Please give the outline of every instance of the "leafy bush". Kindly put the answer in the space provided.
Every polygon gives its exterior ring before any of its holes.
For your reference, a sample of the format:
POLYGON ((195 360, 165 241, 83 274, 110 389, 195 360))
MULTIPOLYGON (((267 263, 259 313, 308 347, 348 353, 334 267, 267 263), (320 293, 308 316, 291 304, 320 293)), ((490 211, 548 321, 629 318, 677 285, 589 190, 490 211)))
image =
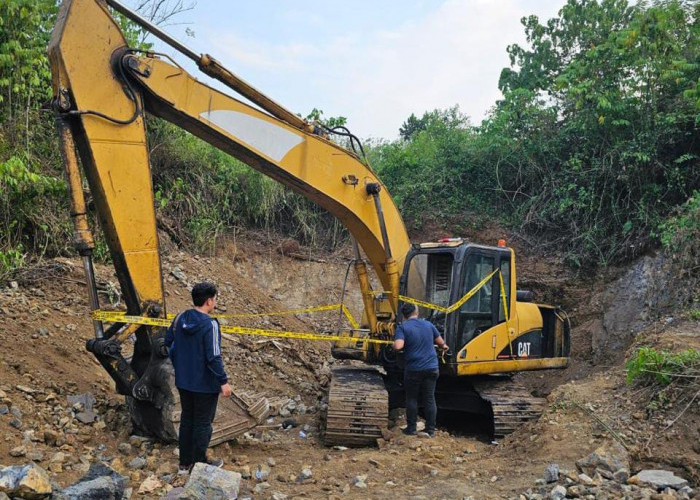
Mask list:
POLYGON ((410 226, 419 226, 427 217, 444 219, 472 210, 480 212, 493 212, 493 202, 490 198, 495 190, 492 169, 480 160, 482 143, 465 115, 461 113, 457 106, 446 110, 437 110, 424 114, 421 120, 412 115, 401 128, 402 141, 376 143, 369 148, 370 162, 391 193, 404 218, 410 226))
POLYGON ((637 352, 626 364, 628 383, 637 383, 643 385, 649 385, 656 383, 666 386, 675 380, 687 377, 700 377, 700 351, 690 349, 675 353, 663 350, 660 351, 649 347, 642 347, 637 352))
POLYGON ((58 236, 64 231, 67 218, 57 217, 51 211, 58 198, 65 195, 65 186, 61 179, 36 172, 27 157, 12 156, 5 161, 0 161, 0 214, 3 230, 0 234, 0 275, 5 274, 23 265, 27 248, 40 254, 60 240, 58 236))
POLYGON ((660 232, 660 238, 664 247, 674 254, 679 255, 685 265, 694 266, 700 265, 700 253, 698 253, 697 244, 700 239, 700 191, 695 191, 688 201, 674 211, 674 214, 659 226, 660 232))
POLYGON ((0 278, 4 278, 17 269, 21 268, 24 264, 26 259, 26 255, 23 251, 23 247, 19 244, 17 248, 9 249, 4 251, 0 251, 0 278))

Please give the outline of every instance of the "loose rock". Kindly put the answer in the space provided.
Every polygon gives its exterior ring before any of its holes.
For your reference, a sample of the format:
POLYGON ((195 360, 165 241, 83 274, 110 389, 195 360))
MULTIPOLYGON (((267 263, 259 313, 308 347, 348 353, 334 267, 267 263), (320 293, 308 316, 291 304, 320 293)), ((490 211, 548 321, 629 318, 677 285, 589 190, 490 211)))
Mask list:
POLYGON ((641 486, 649 486, 655 488, 660 491, 668 487, 675 489, 679 489, 688 485, 688 481, 673 474, 672 472, 664 470, 643 470, 628 480, 632 484, 637 484, 641 486))
POLYGON ((146 465, 147 463, 146 459, 145 459, 141 457, 135 457, 135 458, 131 460, 128 464, 129 468, 137 470, 143 469, 146 465))
POLYGON ((565 498, 567 493, 567 492, 566 488, 560 485, 556 485, 551 491, 549 495, 552 500, 561 500, 565 498))
POLYGON ((595 473, 596 467, 613 473, 621 469, 629 470, 629 457, 627 452, 619 443, 615 443, 611 446, 604 446, 600 447, 583 459, 577 461, 576 463, 580 470, 585 473, 590 475, 595 473))
POLYGON ((205 500, 211 498, 215 498, 225 500, 233 500, 237 498, 241 480, 241 474, 234 472, 221 469, 201 463, 197 463, 192 470, 188 481, 184 489, 179 498, 185 500, 205 500))
POLYGON ((35 464, 0 468, 0 492, 7 494, 8 496, 31 500, 44 498, 52 493, 52 488, 47 473, 42 468, 35 464))
POLYGON ((86 475, 76 483, 54 494, 51 500, 121 500, 124 496, 128 480, 112 468, 103 463, 96 463, 91 465, 86 475))
POLYGON ((629 477, 629 471, 625 469, 620 469, 613 474, 613 479, 619 483, 623 483, 622 484, 626 483, 629 477))
POLYGON ((547 483, 551 483, 556 482, 559 478, 559 468, 558 464, 553 463, 546 467, 544 475, 544 479, 547 483))
POLYGON ((362 489, 367 488, 366 479, 367 481, 367 475, 358 475, 353 478, 353 485, 358 488, 362 489))
POLYGON ((138 490, 138 494, 149 494, 154 492, 162 488, 163 488, 163 484, 155 475, 151 475, 144 480, 140 486, 138 490))
POLYGON ((27 451, 25 446, 19 446, 10 450, 9 454, 13 457, 22 457, 26 455, 27 451))

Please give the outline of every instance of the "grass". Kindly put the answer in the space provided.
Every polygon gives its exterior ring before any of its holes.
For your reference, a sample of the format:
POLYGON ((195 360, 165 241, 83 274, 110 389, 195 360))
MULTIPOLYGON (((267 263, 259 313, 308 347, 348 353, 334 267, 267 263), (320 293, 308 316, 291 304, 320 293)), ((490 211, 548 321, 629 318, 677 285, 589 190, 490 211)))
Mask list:
POLYGON ((664 350, 658 350, 648 347, 642 347, 637 352, 634 357, 626 363, 627 375, 627 382, 645 385, 659 384, 665 387, 675 380, 684 379, 700 379, 700 352, 692 348, 675 353, 664 350))

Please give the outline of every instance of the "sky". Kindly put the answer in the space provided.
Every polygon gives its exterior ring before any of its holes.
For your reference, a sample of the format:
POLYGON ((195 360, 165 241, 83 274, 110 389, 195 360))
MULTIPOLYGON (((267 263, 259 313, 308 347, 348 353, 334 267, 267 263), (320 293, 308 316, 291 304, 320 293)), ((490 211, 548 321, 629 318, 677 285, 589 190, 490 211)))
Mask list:
MULTIPOLYGON (((533 14, 544 20, 554 17, 566 0, 353 0, 344 2, 273 0, 196 0, 195 8, 178 16, 164 29, 197 53, 209 53, 237 75, 292 111, 306 116, 313 108, 321 109, 326 117, 345 116, 350 129, 361 138, 397 139, 400 125, 413 113, 420 117, 424 112, 457 106, 477 125, 500 96, 497 84, 501 69, 509 65, 506 46, 525 41, 521 18, 533 14), (194 36, 187 36, 186 30, 194 31, 194 36)), ((179 56, 178 61, 195 75, 196 67, 179 56)), ((223 88, 200 73, 198 79, 223 88)), ((158 49, 172 55, 173 51, 158 44, 158 49)), ((137 0, 126 0, 132 7, 137 0)))

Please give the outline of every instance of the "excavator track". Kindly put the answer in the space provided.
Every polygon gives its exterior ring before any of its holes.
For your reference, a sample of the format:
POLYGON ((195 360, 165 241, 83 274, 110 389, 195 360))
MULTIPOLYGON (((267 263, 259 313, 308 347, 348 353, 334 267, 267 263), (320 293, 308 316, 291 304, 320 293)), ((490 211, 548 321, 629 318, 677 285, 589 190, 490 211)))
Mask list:
POLYGON ((333 368, 329 392, 324 443, 328 446, 338 445, 351 446, 368 446, 376 444, 376 440, 383 436, 382 432, 388 428, 388 394, 385 388, 382 376, 374 367, 347 367, 333 368))
POLYGON ((527 422, 539 419, 545 408, 546 399, 532 396, 525 387, 511 381, 480 381, 474 383, 474 389, 478 392, 479 396, 491 406, 493 417, 493 437, 502 437, 515 431, 517 427, 527 422))

